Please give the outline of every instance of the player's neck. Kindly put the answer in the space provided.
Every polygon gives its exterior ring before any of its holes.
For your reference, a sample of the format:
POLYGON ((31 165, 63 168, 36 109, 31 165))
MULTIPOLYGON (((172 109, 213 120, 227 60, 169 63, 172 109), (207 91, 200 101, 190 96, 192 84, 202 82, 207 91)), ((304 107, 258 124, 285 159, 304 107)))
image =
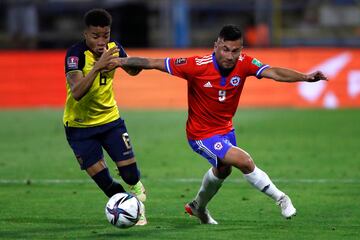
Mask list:
POLYGON ((232 71, 234 68, 235 67, 231 68, 227 69, 228 68, 224 68, 220 66, 219 67, 220 74, 224 77, 227 77, 232 71))

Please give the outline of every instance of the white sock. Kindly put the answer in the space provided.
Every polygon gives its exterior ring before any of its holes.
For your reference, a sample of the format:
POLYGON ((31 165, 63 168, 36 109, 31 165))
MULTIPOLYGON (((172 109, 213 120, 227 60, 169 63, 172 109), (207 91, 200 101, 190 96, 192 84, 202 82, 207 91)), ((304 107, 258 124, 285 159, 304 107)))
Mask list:
POLYGON ((205 174, 203 178, 202 184, 196 197, 195 200, 200 208, 205 208, 208 203, 220 188, 224 180, 219 178, 215 176, 212 170, 212 168, 210 168, 205 174))
POLYGON ((276 187, 265 172, 255 166, 255 167, 254 171, 248 174, 244 174, 244 176, 249 183, 253 186, 259 190, 272 198, 276 201, 277 201, 285 194, 276 187))

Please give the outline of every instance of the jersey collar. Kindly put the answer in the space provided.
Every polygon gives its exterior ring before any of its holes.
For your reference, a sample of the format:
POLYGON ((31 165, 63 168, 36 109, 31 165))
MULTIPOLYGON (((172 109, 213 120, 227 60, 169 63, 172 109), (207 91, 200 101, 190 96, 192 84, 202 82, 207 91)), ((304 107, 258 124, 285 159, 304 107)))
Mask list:
POLYGON ((219 66, 216 60, 215 53, 214 51, 212 54, 212 58, 215 69, 216 69, 221 77, 220 84, 221 86, 225 86, 226 84, 226 76, 222 76, 219 66))
POLYGON ((218 64, 215 56, 215 52, 212 53, 212 58, 215 69, 220 73, 219 65, 218 64))
POLYGON ((231 74, 236 67, 236 63, 235 66, 230 70, 232 71, 227 71, 227 74, 226 75, 222 74, 225 72, 221 71, 221 69, 219 65, 216 60, 215 53, 212 54, 212 58, 214 65, 215 69, 218 71, 221 76, 226 78, 227 77, 231 74))

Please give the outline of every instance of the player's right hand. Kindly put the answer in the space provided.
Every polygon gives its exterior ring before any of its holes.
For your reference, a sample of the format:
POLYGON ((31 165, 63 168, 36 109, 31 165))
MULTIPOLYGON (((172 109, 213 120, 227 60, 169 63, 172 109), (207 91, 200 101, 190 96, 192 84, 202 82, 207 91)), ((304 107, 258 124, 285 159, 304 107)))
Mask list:
POLYGON ((321 80, 325 80, 327 81, 328 79, 323 72, 319 71, 316 71, 312 73, 307 75, 306 76, 307 79, 305 80, 308 82, 316 82, 321 80))

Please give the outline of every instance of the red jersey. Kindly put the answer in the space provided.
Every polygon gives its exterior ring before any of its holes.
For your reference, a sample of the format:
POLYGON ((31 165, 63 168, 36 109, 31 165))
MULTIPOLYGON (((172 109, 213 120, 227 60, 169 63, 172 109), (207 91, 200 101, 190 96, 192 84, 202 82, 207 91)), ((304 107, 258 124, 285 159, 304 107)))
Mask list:
POLYGON ((165 64, 166 70, 171 74, 187 80, 188 90, 188 118, 186 126, 187 135, 188 139, 194 140, 198 140, 210 137, 217 134, 225 134, 233 129, 232 119, 237 109, 241 93, 247 76, 255 76, 259 78, 262 71, 270 66, 263 64, 256 59, 244 54, 241 54, 233 70, 226 76, 221 75, 214 53, 213 54, 201 57, 197 56, 186 58, 165 58, 165 64))

